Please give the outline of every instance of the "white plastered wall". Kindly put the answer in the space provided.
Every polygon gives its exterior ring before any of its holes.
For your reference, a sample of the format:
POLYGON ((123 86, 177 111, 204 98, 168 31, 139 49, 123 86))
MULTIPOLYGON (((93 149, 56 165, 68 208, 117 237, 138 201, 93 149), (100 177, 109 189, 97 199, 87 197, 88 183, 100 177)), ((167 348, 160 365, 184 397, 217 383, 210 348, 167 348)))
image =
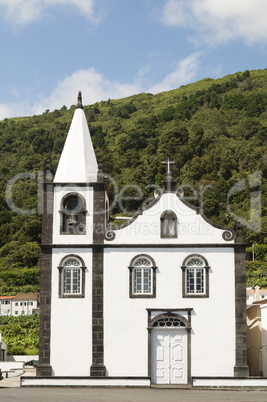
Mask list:
POLYGON ((54 249, 52 259, 52 284, 51 307, 51 356, 50 361, 52 368, 53 375, 58 376, 90 376, 90 367, 92 363, 92 250, 83 248, 81 249, 67 249, 54 249), (82 258, 86 266, 85 275, 85 298, 59 298, 58 285, 59 287, 59 272, 58 267, 61 260, 69 254, 76 254, 82 258))
POLYGON ((53 244, 88 244, 92 243, 93 213, 93 187, 79 187, 63 186, 57 185, 54 189, 54 211, 53 234, 53 244), (87 209, 86 218, 86 235, 60 235, 60 209, 61 201, 67 194, 75 192, 83 196, 86 202, 86 211, 87 209))
POLYGON ((200 248, 166 249, 162 248, 130 249, 105 250, 104 263, 104 335, 105 365, 110 376, 148 376, 148 313, 146 309, 192 308, 191 353, 191 376, 233 376, 233 368, 235 364, 235 314, 234 269, 234 250, 227 248, 200 248), (203 255, 207 260, 210 266, 209 281, 209 298, 182 298, 182 273, 181 266, 184 259, 189 255, 195 253, 203 255), (129 298, 129 271, 128 267, 132 258, 141 253, 147 254, 154 259, 158 268, 156 275, 156 298, 129 298))

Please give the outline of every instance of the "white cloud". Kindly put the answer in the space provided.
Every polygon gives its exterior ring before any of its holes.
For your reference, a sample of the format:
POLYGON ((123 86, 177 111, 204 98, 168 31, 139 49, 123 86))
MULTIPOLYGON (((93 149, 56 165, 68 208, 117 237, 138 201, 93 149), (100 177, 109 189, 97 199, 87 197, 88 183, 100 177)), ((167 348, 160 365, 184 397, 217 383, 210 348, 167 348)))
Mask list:
POLYGON ((0 7, 2 18, 4 18, 13 25, 18 25, 22 26, 30 23, 39 19, 43 16, 45 11, 57 6, 67 7, 68 6, 72 7, 78 12, 82 13, 88 18, 92 20, 97 21, 94 12, 94 8, 95 0, 0 0, 0 7))
POLYGON ((165 0, 160 19, 162 23, 168 26, 187 26, 198 32, 192 39, 197 42, 204 40, 212 44, 225 42, 232 39, 239 38, 243 38, 248 43, 260 42, 267 43, 267 26, 266 22, 267 8, 267 0, 171 0, 165 0))
POLYGON ((171 25, 178 26, 186 25, 187 16, 188 12, 188 2, 185 1, 169 0, 165 5, 163 8, 163 13, 161 18, 163 23, 167 25, 171 25))
POLYGON ((191 55, 176 64, 175 70, 169 74, 159 83, 150 88, 148 91, 155 94, 156 93, 170 90, 193 81, 197 74, 200 66, 199 57, 203 53, 199 52, 191 55))
POLYGON ((34 114, 39 114, 48 109, 52 110, 60 108, 64 105, 69 106, 76 103, 76 98, 79 90, 81 90, 85 104, 91 104, 103 100, 108 100, 108 98, 116 99, 129 96, 139 92, 141 88, 137 80, 132 84, 116 82, 111 82, 93 68, 85 70, 81 69, 73 73, 72 75, 67 77, 55 88, 47 99, 43 98, 36 104, 34 105, 33 110, 34 114))
POLYGON ((4 120, 3 119, 11 117, 12 115, 10 106, 8 106, 4 104, 0 104, 0 120, 4 120))
POLYGON ((47 109, 54 110, 62 107, 62 105, 70 106, 76 102, 76 95, 80 89, 83 95, 84 103, 91 104, 102 100, 117 99, 133 95, 142 92, 147 92, 155 94, 161 92, 170 90, 193 81, 198 73, 200 65, 200 60, 201 52, 197 52, 178 62, 175 66, 174 70, 169 74, 160 82, 149 88, 146 85, 146 78, 150 71, 150 67, 146 66, 139 71, 135 80, 131 83, 114 82, 107 79, 93 68, 85 70, 80 70, 75 72, 70 76, 66 77, 52 92, 48 99, 42 99, 34 106, 33 110, 34 114, 39 114, 47 109))
MULTIPOLYGON (((68 107, 76 103, 78 91, 81 90, 84 104, 91 104, 103 100, 124 98, 142 92, 156 93, 171 90, 194 80, 199 69, 200 65, 200 57, 202 53, 195 53, 180 61, 175 66, 174 71, 169 74, 160 82, 149 88, 146 86, 147 77, 150 73, 150 66, 146 66, 139 71, 135 79, 130 83, 126 83, 115 81, 110 81, 93 68, 79 70, 68 76, 58 84, 48 97, 40 94, 35 104, 30 104, 30 100, 25 99, 20 104, 17 98, 17 103, 4 104, 0 104, 0 119, 8 118, 18 116, 26 116, 42 114, 47 109, 51 110, 60 109, 64 104, 68 107)), ((13 92, 16 89, 12 88, 13 92)))
POLYGON ((20 102, 22 103, 16 103, 0 104, 0 120, 2 120, 6 118, 10 118, 14 117, 31 115, 33 114, 30 106, 25 104, 25 102, 20 102))

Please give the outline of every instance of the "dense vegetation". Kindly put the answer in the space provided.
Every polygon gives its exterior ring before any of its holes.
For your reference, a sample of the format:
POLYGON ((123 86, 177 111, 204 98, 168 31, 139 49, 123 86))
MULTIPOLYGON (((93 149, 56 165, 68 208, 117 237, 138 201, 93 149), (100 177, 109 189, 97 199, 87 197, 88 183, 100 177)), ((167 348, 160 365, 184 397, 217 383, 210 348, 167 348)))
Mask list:
MULTIPOLYGON (((84 107, 97 157, 103 164, 103 171, 109 175, 110 195, 114 200, 111 216, 122 213, 111 177, 115 180, 122 195, 136 197, 138 192, 131 184, 137 185, 143 190, 139 200, 123 201, 128 214, 149 198, 155 187, 147 185, 161 185, 166 168, 160 163, 168 157, 176 162, 172 172, 178 185, 182 185, 189 201, 202 207, 206 215, 215 222, 227 226, 234 227, 237 219, 234 214, 248 223, 244 225, 245 241, 256 248, 267 244, 266 187, 267 149, 267 69, 234 74, 217 80, 207 79, 166 92, 155 95, 141 94, 118 100, 111 100, 84 107), (231 191, 239 182, 239 190, 227 198, 231 191), (250 203, 256 208, 251 215, 250 203)), ((6 119, 0 122, 0 294, 14 294, 18 292, 39 291, 39 272, 41 221, 40 192, 41 172, 48 158, 52 166, 55 171, 75 108, 74 104, 69 110, 65 106, 53 112, 47 111, 40 116, 6 119)), ((264 253, 254 252, 255 261, 248 262, 249 284, 255 284, 259 279, 259 270, 262 285, 267 286, 266 247, 264 253)), ((252 254, 248 252, 248 258, 252 260, 252 254)))
POLYGON ((8 346, 8 355, 37 355, 39 352, 39 315, 31 315, 29 316, 21 316, 17 317, 9 316, 0 316, 0 331, 4 339, 8 346))

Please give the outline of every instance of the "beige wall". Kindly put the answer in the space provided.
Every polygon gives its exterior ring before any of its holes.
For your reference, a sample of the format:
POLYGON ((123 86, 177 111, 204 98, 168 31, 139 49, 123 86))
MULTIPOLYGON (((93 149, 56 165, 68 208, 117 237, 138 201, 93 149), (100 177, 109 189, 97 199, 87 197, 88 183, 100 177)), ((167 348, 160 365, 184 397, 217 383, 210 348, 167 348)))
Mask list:
POLYGON ((262 375, 262 359, 261 355, 262 343, 261 315, 260 305, 251 305, 247 310, 247 340, 248 356, 248 360, 249 372, 251 376, 257 376, 262 375))

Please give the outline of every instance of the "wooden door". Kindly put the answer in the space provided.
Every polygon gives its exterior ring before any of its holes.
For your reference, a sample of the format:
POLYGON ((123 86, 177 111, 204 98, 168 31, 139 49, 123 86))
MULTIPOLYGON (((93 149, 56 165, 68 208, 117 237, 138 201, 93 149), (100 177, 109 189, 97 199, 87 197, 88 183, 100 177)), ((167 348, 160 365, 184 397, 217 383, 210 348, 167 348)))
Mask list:
POLYGON ((151 360, 152 368, 151 366, 152 383, 157 384, 187 384, 187 331, 184 329, 165 330, 157 329, 152 329, 151 356, 151 360))

